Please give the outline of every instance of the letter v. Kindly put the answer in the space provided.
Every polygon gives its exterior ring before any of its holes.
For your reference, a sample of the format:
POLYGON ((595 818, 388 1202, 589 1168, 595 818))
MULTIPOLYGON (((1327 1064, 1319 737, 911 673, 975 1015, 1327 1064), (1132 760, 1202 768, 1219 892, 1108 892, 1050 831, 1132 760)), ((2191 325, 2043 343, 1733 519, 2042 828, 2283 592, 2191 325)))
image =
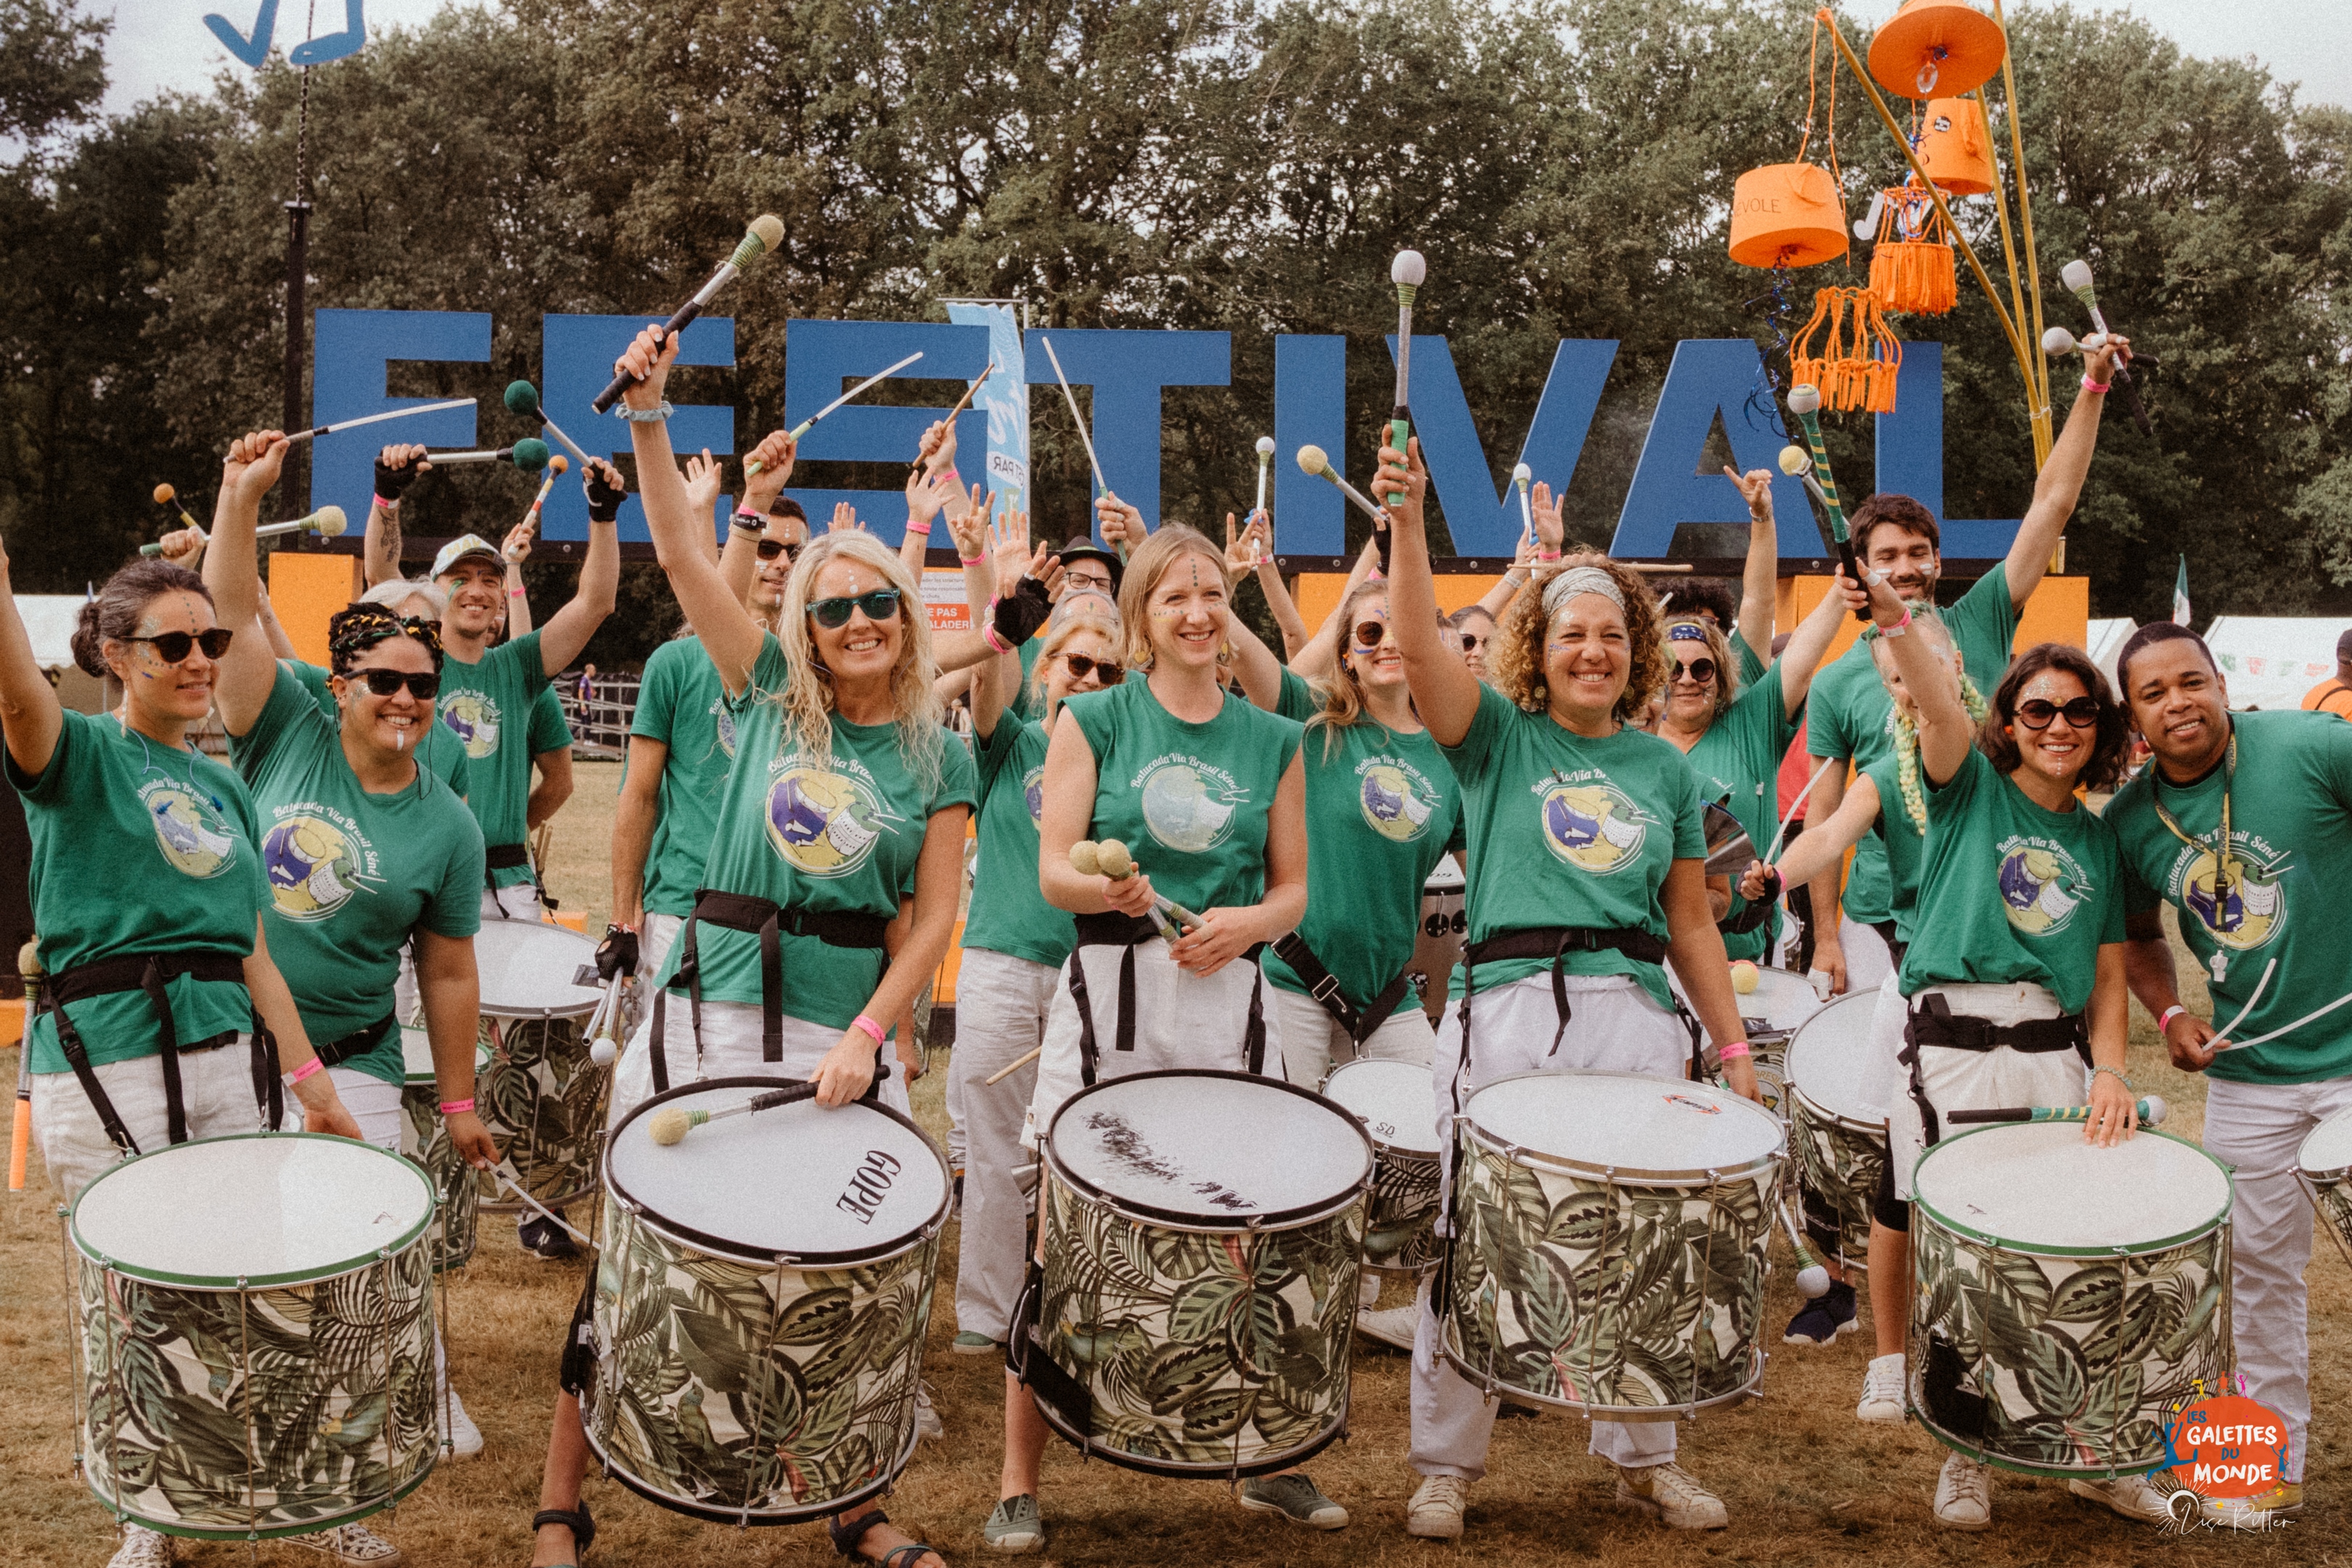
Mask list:
POLYGON ((207 26, 231 54, 251 68, 259 69, 268 55, 274 37, 274 25, 279 0, 262 0, 251 38, 241 34, 224 16, 210 13, 203 18, 207 26))

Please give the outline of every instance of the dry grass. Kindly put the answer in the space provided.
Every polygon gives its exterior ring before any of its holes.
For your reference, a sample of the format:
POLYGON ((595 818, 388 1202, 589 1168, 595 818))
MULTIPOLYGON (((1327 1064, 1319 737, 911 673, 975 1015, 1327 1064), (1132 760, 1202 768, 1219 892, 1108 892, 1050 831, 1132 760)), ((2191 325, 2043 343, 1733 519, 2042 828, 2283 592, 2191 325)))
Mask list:
MULTIPOLYGON (((2120 1521, 2070 1497, 2060 1483, 2000 1479, 1994 1534, 1964 1537, 1937 1531, 1927 1506, 1942 1451, 1918 1431, 1860 1427, 1850 1415, 1868 1352, 1865 1334, 1814 1352, 1776 1343, 1794 1300, 1785 1268, 1776 1276, 1770 1308, 1776 1339, 1763 1401, 1700 1421, 1685 1433, 1685 1460, 1727 1499, 1732 1528, 1703 1535, 1675 1534, 1611 1508, 1608 1468, 1585 1455, 1580 1420, 1557 1415, 1499 1425, 1488 1479, 1473 1490, 1468 1535, 1457 1548, 1418 1542, 1402 1534, 1402 1509, 1414 1479, 1407 1467, 1406 1364, 1401 1357, 1359 1351, 1352 1438, 1309 1467, 1325 1489, 1356 1513, 1352 1529, 1321 1537, 1237 1510, 1221 1488, 1079 1464, 1066 1447, 1049 1453, 1045 1489, 1054 1562, 1111 1564, 1369 1564, 1599 1563, 1615 1568, 1738 1563, 1926 1564, 2322 1563, 2352 1561, 2346 1493, 2352 1297, 2343 1259, 2323 1241, 2311 1267, 2317 1427, 2310 1467, 2313 1509, 2297 1525, 2265 1536, 2173 1538, 2120 1521)), ((486 1215, 479 1258, 455 1291, 450 1341, 457 1384, 489 1441, 483 1458, 447 1466, 381 1528, 418 1565, 453 1568, 527 1563, 560 1329, 580 1288, 580 1268, 528 1260, 514 1248, 510 1224, 486 1215)), ((58 1231, 37 1163, 32 1191, 0 1204, 0 1568, 39 1563, 100 1568, 111 1547, 108 1523, 71 1471, 58 1231)), ((982 1560, 977 1527, 995 1498, 1002 1375, 991 1359, 950 1355, 952 1280, 941 1279, 929 1371, 950 1437, 925 1447, 887 1506, 898 1520, 965 1563, 982 1560)), ((591 1562, 818 1564, 835 1560, 816 1527, 743 1533, 673 1516, 602 1480, 589 1487, 604 1531, 591 1562)), ((560 896, 600 926, 609 900, 604 846, 616 767, 583 763, 551 876, 560 896)), ((2185 1136, 2199 1131, 2202 1087, 2163 1064, 2141 1017, 2131 1064, 2134 1079, 2171 1098, 2185 1136)), ((943 1132, 940 1070, 917 1085, 918 1110, 931 1131, 943 1132)), ((188 1544, 183 1560, 224 1568, 247 1559, 242 1547, 188 1544)), ((317 1563, 313 1555, 279 1543, 257 1551, 265 1563, 317 1563)))

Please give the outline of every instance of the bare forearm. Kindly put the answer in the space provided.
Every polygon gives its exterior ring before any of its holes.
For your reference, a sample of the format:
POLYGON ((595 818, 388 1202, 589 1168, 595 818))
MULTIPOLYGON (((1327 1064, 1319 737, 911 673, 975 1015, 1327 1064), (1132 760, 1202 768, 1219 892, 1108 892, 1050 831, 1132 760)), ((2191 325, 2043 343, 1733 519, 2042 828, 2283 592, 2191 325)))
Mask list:
POLYGON ((2078 500, 2096 446, 2105 395, 2086 389, 2076 398, 2056 444, 2037 477, 2033 498, 2003 567, 2014 605, 2021 606, 2038 586, 2078 500))
POLYGON ((614 921, 633 928, 643 926, 644 870, 657 820, 657 802, 635 789, 624 790, 616 805, 612 843, 614 921))
POLYGON ((2124 964, 2129 990, 2154 1016, 2160 1018, 2168 1009, 2180 1005, 2178 971, 2170 944, 2159 932, 2155 938, 2128 940, 2124 945, 2124 964))
POLYGON ((1751 511, 1751 535, 1743 574, 1742 598, 1738 616, 1738 631, 1759 659, 1769 663, 1776 617, 1778 552, 1775 520, 1768 499, 1759 514, 1751 511))
POLYGON ((1276 564, 1269 559, 1257 566, 1255 575, 1285 643, 1285 661, 1294 660, 1308 638, 1307 630, 1276 564))
POLYGON ((368 586, 372 587, 400 576, 404 540, 397 509, 388 510, 380 504, 372 503, 365 529, 364 570, 368 586))

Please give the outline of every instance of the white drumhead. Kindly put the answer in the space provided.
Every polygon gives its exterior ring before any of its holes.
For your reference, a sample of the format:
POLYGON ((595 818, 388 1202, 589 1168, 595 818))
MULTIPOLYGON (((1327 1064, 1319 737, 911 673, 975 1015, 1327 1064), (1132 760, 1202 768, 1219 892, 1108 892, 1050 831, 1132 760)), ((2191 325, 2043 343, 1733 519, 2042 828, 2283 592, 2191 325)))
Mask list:
MULTIPOLYGON (((1759 965, 1757 988, 1748 994, 1733 994, 1738 1012, 1751 1036, 1785 1037, 1819 1011, 1822 1005, 1809 981, 1792 972, 1759 965)), ((1665 969, 1671 990, 1688 1005, 1688 993, 1670 965, 1665 969)))
POLYGON ((593 1010, 601 998, 600 989, 574 985, 572 979, 583 964, 593 965, 596 943, 584 935, 563 927, 537 921, 485 920, 474 940, 480 986, 480 1012, 494 1016, 530 1016, 584 1015, 593 1010))
POLYGON ((1056 1113, 1047 1135, 1052 1157, 1062 1172, 1112 1199, 1234 1228, 1255 1216, 1309 1211, 1339 1201, 1368 1178, 1373 1155, 1358 1121, 1318 1098, 1272 1081, 1213 1073, 1157 1072, 1102 1082, 1073 1098, 1056 1113))
POLYGON ((1680 1173, 1744 1169, 1780 1150, 1785 1137, 1780 1119, 1755 1103, 1712 1085, 1613 1072, 1564 1071, 1519 1075, 1496 1080, 1472 1095, 1462 1115, 1484 1134, 1512 1145, 1579 1163, 1641 1172, 1680 1173))
MULTIPOLYGON (((433 1086, 436 1078, 427 1031, 419 1026, 403 1026, 401 1029, 405 1083, 409 1086, 433 1086)), ((491 1051, 486 1042, 477 1042, 477 1076, 486 1070, 491 1059, 491 1051)))
POLYGON ((1818 1109, 1854 1121, 1874 1126, 1885 1123, 1888 1110, 1872 1102, 1866 1087, 1884 1074, 1874 1070, 1872 1026, 1879 995, 1875 988, 1839 997, 1801 1024, 1787 1045, 1783 1064, 1787 1084, 1818 1109))
POLYGON ((249 1134, 173 1145, 110 1168, 86 1187, 72 1214, 72 1234, 80 1251, 127 1274, 163 1283, 233 1289, 241 1279, 256 1286, 331 1278, 373 1261, 381 1250, 398 1251, 423 1236, 436 1201, 429 1180, 416 1165, 372 1145, 332 1136, 249 1134))
POLYGON ((2315 1174, 2342 1173, 2352 1166, 2352 1107, 2348 1107, 2326 1119, 2306 1136, 2299 1153, 2299 1164, 2305 1173, 2315 1174))
POLYGON ((1450 853, 1441 858, 1424 881, 1424 897, 1463 893, 1465 885, 1465 878, 1454 857, 1450 853))
POLYGON ((651 1119, 666 1108, 714 1110, 740 1104, 762 1090, 750 1086, 722 1084, 639 1107, 613 1134, 606 1171, 614 1190, 657 1225, 750 1254, 834 1257, 891 1251, 939 1216, 946 1202, 949 1177, 936 1150, 916 1129, 881 1110, 857 1103, 828 1110, 806 1100, 696 1126, 677 1145, 658 1145, 651 1139, 651 1119))
POLYGON ((1336 1068, 1323 1084, 1322 1094, 1363 1121, 1376 1144, 1409 1152, 1434 1155, 1439 1151, 1435 1130, 1435 1107, 1431 1067, 1400 1060, 1360 1058, 1336 1068))
POLYGON ((2086 1143, 2082 1123, 2004 1123, 1946 1140, 1928 1150, 1914 1173, 1914 1197, 1944 1223, 2028 1250, 2097 1253, 2147 1249, 2200 1233, 2229 1213, 2232 1188, 2225 1169, 2200 1148, 2146 1131, 2108 1149, 2086 1143))

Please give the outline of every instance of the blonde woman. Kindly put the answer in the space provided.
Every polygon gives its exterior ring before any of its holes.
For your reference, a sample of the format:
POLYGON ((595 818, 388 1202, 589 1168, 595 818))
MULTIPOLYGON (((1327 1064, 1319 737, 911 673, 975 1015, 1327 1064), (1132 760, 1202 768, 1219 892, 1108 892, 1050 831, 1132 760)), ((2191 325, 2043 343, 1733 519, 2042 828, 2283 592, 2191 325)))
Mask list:
MULTIPOLYGON (((1413 452, 1383 447, 1374 491, 1403 496, 1392 507, 1391 610, 1413 703, 1460 780, 1471 864, 1464 1004, 1439 1030, 1433 1068, 1439 1146, 1451 1147, 1455 1100, 1504 1076, 1538 1070, 1601 1068, 1681 1079, 1691 1050, 1661 965, 1670 958, 1702 1026, 1719 1043, 1732 1086, 1753 1099, 1757 1087, 1706 888, 1700 788, 1680 752, 1632 722, 1665 679, 1667 656, 1652 594, 1636 575, 1601 556, 1574 556, 1535 576, 1503 613, 1483 686, 1441 639, 1423 513, 1427 471, 1413 452)), ((1418 1537, 1457 1539, 1469 1483, 1482 1476, 1497 1407, 1436 1356, 1438 1321, 1423 1301, 1413 1357, 1412 1463, 1423 1479, 1408 1507, 1408 1531, 1418 1537)), ((1675 1424, 1591 1422, 1591 1450, 1616 1465, 1618 1502, 1643 1508, 1675 1528, 1723 1528, 1724 1505, 1676 1462, 1675 1424)))

